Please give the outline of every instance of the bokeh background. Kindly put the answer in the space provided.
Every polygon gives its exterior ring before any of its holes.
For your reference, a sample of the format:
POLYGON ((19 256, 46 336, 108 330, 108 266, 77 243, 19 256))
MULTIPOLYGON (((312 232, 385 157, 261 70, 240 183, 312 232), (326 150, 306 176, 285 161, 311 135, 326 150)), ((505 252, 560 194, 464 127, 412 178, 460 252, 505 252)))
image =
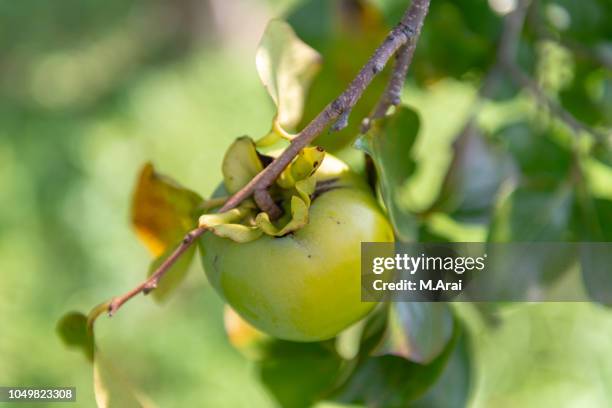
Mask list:
MULTIPOLYGON (((268 131, 275 110, 257 76, 254 61, 256 46, 268 20, 304 6, 299 0, 102 0, 42 2, 0 0, 0 241, 0 385, 77 386, 79 406, 94 406, 91 368, 78 353, 66 350, 55 333, 56 320, 68 310, 83 310, 135 285, 145 274, 150 257, 129 226, 129 204, 134 181, 143 162, 151 160, 158 169, 205 196, 218 184, 222 154, 234 137, 246 134, 259 137, 268 131)), ((612 312, 601 306, 584 303, 560 304, 515 304, 496 314, 496 325, 491 325, 470 305, 457 306, 470 330, 475 371, 470 405, 477 407, 597 407, 612 406, 612 312)), ((276 404, 257 381, 251 363, 229 345, 223 327, 221 299, 210 289, 198 263, 194 263, 188 279, 164 306, 139 297, 112 319, 99 319, 96 339, 124 376, 160 406, 270 407, 276 404)), ((444 17, 424 32, 424 41, 436 42, 436 30, 450 30, 458 45, 440 45, 429 61, 421 61, 404 91, 404 100, 417 108, 423 119, 417 158, 421 165, 411 187, 418 205, 425 206, 435 198, 451 158, 451 142, 467 118, 478 87, 480 70, 494 50, 482 37, 494 41, 507 2, 473 1, 469 14, 463 13, 453 1, 433 0, 444 17), (447 59, 457 62, 455 72, 436 72, 447 59)), ((612 121, 610 70, 598 65, 587 72, 601 103, 590 109, 586 101, 574 103, 574 114, 599 126, 612 121)), ((564 48, 543 45, 549 66, 540 67, 552 90, 571 90, 581 67, 564 48)), ((528 95, 512 93, 486 105, 481 121, 492 130, 534 108, 528 95)), ((562 1, 545 3, 553 23, 573 25, 575 16, 606 25, 612 18, 600 1, 586 1, 582 15, 562 1)), ((598 196, 612 199, 612 168, 595 162, 589 164, 598 196)), ((322 17, 303 12, 297 21, 300 32, 323 41, 327 33, 319 25, 347 22, 322 22, 322 17)), ((439 218, 435 228, 469 240, 485 239, 480 227, 462 227, 448 218, 439 218)), ((370 1, 383 12, 382 18, 393 22, 404 1, 370 1)), ((604 29, 593 42, 604 58, 610 58, 612 37, 604 29)), ((376 43, 358 40, 365 57, 351 63, 358 68, 376 43)), ((352 75, 350 68, 335 81, 341 88, 352 75)))

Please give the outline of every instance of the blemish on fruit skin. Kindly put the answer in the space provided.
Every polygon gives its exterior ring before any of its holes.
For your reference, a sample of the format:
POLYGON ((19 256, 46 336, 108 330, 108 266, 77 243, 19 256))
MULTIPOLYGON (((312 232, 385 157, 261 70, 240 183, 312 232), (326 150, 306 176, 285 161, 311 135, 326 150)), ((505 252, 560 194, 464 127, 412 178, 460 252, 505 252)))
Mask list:
POLYGON ((341 225, 342 223, 341 221, 330 215, 329 218, 331 220, 337 224, 337 225, 341 225))

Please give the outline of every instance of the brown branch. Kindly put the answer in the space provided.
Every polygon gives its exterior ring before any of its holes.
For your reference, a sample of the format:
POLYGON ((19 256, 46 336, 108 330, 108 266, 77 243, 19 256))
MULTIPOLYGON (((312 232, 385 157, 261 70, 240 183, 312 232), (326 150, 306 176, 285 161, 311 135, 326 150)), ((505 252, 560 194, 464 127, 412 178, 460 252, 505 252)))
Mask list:
POLYGON ((397 51, 396 55, 396 59, 390 79, 384 92, 381 98, 371 114, 362 121, 361 132, 364 133, 368 131, 372 121, 378 119, 383 118, 387 113, 390 107, 397 106, 401 103, 401 93, 403 88, 407 73, 412 61, 418 39, 420 35, 424 19, 420 19, 415 22, 416 26, 413 35, 410 40, 397 51))
POLYGON ((282 211, 274 201, 268 190, 264 188, 265 189, 259 189, 254 191, 254 198, 255 202, 260 209, 268 214, 271 220, 276 220, 282 215, 282 211))
POLYGON ((158 268, 149 278, 133 289, 121 296, 112 299, 108 307, 108 312, 109 316, 114 315, 124 303, 140 293, 147 294, 157 287, 159 281, 171 267, 181 256, 196 240, 200 236, 208 229, 202 227, 198 227, 186 234, 181 243, 175 250, 158 268))
POLYGON ((430 0, 413 0, 411 4, 398 25, 394 27, 364 66, 342 94, 324 108, 291 142, 287 149, 244 187, 230 198, 219 211, 223 212, 235 207, 253 194, 256 190, 267 189, 300 151, 309 144, 330 124, 342 115, 347 119, 346 112, 350 112, 374 77, 382 70, 392 55, 401 47, 413 39, 419 32, 429 8, 430 0))
POLYGON ((372 120, 383 118, 387 113, 390 107, 399 105, 401 101, 401 93, 409 66, 411 62, 412 56, 411 50, 415 48, 404 44, 398 51, 396 55, 396 59, 391 77, 383 94, 371 114, 362 122, 361 130, 362 134, 368 131, 372 120))

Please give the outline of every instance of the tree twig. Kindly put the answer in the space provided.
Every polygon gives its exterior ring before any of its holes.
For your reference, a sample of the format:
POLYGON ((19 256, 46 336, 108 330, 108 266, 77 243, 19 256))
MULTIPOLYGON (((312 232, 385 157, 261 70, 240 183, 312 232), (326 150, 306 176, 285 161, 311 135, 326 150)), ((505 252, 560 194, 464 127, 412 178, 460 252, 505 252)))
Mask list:
POLYGON ((416 19, 415 15, 415 21, 411 22, 415 27, 414 35, 410 38, 408 42, 399 49, 396 54, 396 59, 390 79, 384 92, 381 98, 370 115, 362 121, 361 133, 367 132, 373 120, 382 118, 386 115, 390 107, 399 105, 401 101, 401 92, 403 88, 407 73, 412 61, 418 39, 423 25, 424 19, 416 19))
POLYGON ((158 268, 151 276, 135 288, 120 296, 112 299, 109 304, 108 309, 109 316, 114 315, 124 303, 142 292, 142 293, 146 294, 157 287, 159 281, 171 267, 181 256, 208 228, 203 227, 198 227, 186 234, 181 243, 175 250, 158 268))
POLYGON ((282 211, 278 205, 274 201, 271 195, 267 189, 259 189, 254 191, 254 200, 257 205, 261 210, 266 212, 269 216, 271 220, 276 220, 282 215, 282 211))
POLYGON ((314 140, 328 125, 347 112, 349 112, 359 99, 376 74, 382 70, 392 55, 401 47, 413 39, 419 32, 429 8, 430 0, 413 0, 399 24, 395 26, 342 94, 329 104, 293 139, 288 147, 269 165, 240 190, 230 197, 219 211, 223 212, 233 208, 252 195, 256 190, 267 189, 300 151, 314 140))
MULTIPOLYGON (((387 113, 390 107, 399 105, 401 101, 401 93, 409 66, 411 62, 414 49, 407 44, 401 47, 396 54, 396 59, 391 76, 386 88, 377 104, 370 115, 362 121, 361 128, 361 133, 367 133, 373 120, 383 118, 387 113)), ((409 43, 415 43, 413 40, 409 43)))

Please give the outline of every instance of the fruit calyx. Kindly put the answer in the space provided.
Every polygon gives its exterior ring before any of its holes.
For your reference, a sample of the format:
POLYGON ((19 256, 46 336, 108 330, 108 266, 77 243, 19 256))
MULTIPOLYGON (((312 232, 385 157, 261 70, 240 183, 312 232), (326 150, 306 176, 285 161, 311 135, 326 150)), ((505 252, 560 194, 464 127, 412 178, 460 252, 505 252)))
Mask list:
MULTIPOLYGON (((213 213, 201 215, 198 226, 208 229, 215 234, 239 242, 249 242, 259 238, 264 234, 276 237, 282 237, 303 227, 308 223, 309 208, 313 199, 324 192, 337 187, 334 180, 330 179, 317 182, 315 175, 325 156, 324 150, 320 147, 306 147, 300 152, 280 175, 273 185, 266 190, 257 192, 261 196, 248 199, 235 208, 224 213, 213 213), (262 211, 259 207, 269 207, 279 212, 262 211), (265 205, 260 205, 263 201, 265 205)), ((243 136, 235 140, 226 153, 223 160, 222 168, 225 191, 232 194, 238 191, 267 166, 271 161, 271 157, 258 152, 254 140, 247 136, 243 136)))

